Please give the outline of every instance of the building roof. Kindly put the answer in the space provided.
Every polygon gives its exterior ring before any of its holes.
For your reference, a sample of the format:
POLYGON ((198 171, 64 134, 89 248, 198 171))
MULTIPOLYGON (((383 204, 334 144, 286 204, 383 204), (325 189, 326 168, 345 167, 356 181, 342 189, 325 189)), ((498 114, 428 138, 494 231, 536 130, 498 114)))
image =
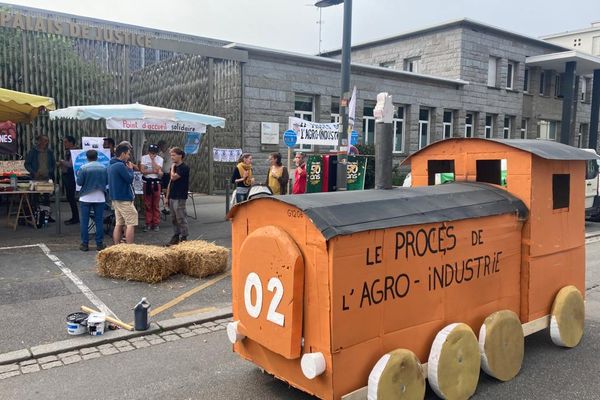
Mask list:
POLYGON ((442 185, 410 188, 397 188, 389 190, 371 190, 319 193, 304 195, 292 195, 257 198, 235 205, 227 216, 233 219, 238 209, 251 202, 260 201, 279 201, 299 208, 322 233, 326 240, 341 235, 348 235, 364 231, 460 220, 505 214, 515 214, 521 219, 527 218, 528 210, 524 203, 505 190, 489 184, 481 183, 454 182, 442 185))
POLYGON ((599 33, 600 31, 600 21, 595 21, 597 22, 592 22, 592 23, 591 27, 558 33, 546 35, 541 37, 541 39, 547 40, 546 39, 558 38, 568 36, 585 33, 598 31, 599 33))
MULTIPOLYGON (((490 31, 515 38, 542 46, 548 48, 558 50, 565 50, 565 47, 532 37, 510 31, 494 26, 466 18, 453 20, 411 31, 404 32, 399 34, 358 44, 351 47, 352 50, 357 50, 385 44, 414 36, 422 35, 427 33, 461 26, 465 26, 480 29, 486 29, 490 31)), ((329 51, 323 52, 320 54, 327 57, 336 55, 341 53, 341 48, 329 51)))
MULTIPOLYGON (((256 46, 238 43, 232 43, 223 47, 227 48, 247 51, 250 55, 255 54, 285 60, 292 60, 320 65, 331 66, 339 69, 341 65, 340 60, 318 56, 297 53, 272 49, 256 46)), ((393 69, 370 65, 357 63, 351 63, 351 67, 352 71, 361 71, 375 73, 381 76, 399 77, 410 78, 419 80, 452 85, 461 86, 469 84, 469 82, 459 79, 452 79, 400 70, 393 69)))
POLYGON ((540 67, 549 70, 555 70, 561 73, 565 72, 565 66, 566 62, 573 61, 577 63, 576 68, 577 74, 582 75, 592 74, 595 70, 600 69, 600 57, 595 56, 573 50, 555 53, 526 57, 526 64, 529 66, 540 67))
POLYGON ((535 155, 542 158, 552 160, 589 160, 600 159, 600 157, 594 153, 581 149, 550 140, 530 139, 495 139, 473 138, 451 138, 432 143, 407 157, 402 163, 409 164, 413 157, 433 147, 443 145, 449 141, 491 141, 521 150, 535 155))

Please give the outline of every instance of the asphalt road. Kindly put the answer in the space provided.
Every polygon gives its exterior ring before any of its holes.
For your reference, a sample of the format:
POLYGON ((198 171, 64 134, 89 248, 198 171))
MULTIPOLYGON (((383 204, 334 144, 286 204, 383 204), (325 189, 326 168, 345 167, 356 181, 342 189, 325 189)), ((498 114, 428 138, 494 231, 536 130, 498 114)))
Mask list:
MULTIPOLYGON (((86 361, 71 365, 7 379, 0 381, 0 399, 17 400, 62 399, 73 396, 89 399, 212 399, 216 400, 253 399, 309 399, 313 398, 263 373, 250 363, 240 360, 232 351, 224 332, 220 331, 134 351, 86 361)), ((505 400, 512 399, 544 400, 583 399, 587 400, 600 398, 600 364, 597 359, 600 349, 600 322, 588 319, 584 339, 577 348, 566 350, 553 345, 546 332, 541 332, 527 338, 525 360, 520 374, 511 382, 499 383, 482 373, 476 394, 473 399, 505 400)), ((429 389, 426 399, 438 399, 429 389)))
MULTIPOLYGON (((127 322, 133 320, 133 307, 143 297, 147 297, 154 308, 166 303, 183 293, 204 283, 209 279, 199 279, 177 274, 158 284, 150 284, 103 278, 96 274, 96 251, 82 252, 78 249, 78 226, 65 226, 63 236, 56 236, 52 230, 38 231, 22 226, 15 232, 0 229, 0 236, 3 240, 0 249, 0 354, 34 346, 69 339, 66 331, 65 318, 68 314, 78 311, 81 305, 94 307, 81 291, 43 252, 39 247, 18 247, 42 242, 68 268, 105 304, 121 319, 127 322), (14 246, 19 248, 2 249, 14 246)), ((199 196, 197 200, 198 220, 190 219, 190 238, 208 240, 227 247, 231 244, 230 222, 224 219, 224 196, 199 196)), ((231 302, 230 278, 226 278, 157 316, 157 320, 171 319, 177 313, 203 309, 209 307, 222 308, 231 302)), ((161 232, 136 232, 136 243, 161 245, 167 242, 172 234, 170 221, 161 221, 161 232)), ((193 214, 192 206, 188 200, 188 213, 193 214)))

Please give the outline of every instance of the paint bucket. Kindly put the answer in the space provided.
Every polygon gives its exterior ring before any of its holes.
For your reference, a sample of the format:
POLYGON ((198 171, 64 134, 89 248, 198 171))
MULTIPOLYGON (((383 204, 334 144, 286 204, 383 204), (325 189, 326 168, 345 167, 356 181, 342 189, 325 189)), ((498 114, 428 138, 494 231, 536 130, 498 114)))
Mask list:
POLYGON ((70 314, 66 317, 67 332, 71 335, 81 335, 87 331, 87 322, 88 314, 81 312, 78 312, 70 314))
POLYGON ((90 314, 89 313, 87 324, 88 331, 90 335, 97 336, 104 334, 106 314, 102 313, 95 312, 90 314))

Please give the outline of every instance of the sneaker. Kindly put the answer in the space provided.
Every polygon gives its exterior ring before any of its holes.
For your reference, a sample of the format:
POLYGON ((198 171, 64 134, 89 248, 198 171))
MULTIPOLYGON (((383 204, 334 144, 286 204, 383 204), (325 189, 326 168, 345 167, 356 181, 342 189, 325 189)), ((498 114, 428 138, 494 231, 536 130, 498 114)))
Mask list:
POLYGON ((161 211, 161 213, 165 214, 163 215, 168 215, 170 214, 170 210, 166 208, 163 208, 161 211))
POLYGON ((85 251, 85 252, 89 251, 89 246, 86 244, 84 244, 82 243, 79 248, 81 251, 85 251))
POLYGON ((160 230, 158 224, 156 227, 155 225, 152 229, 154 232, 158 232, 160 230))
POLYGON ((151 229, 150 227, 146 225, 145 227, 144 225, 143 232, 147 232, 151 229))
POLYGON ((187 236, 181 236, 180 241, 181 242, 187 241, 187 236))
POLYGON ((96 245, 96 250, 99 251, 106 249, 107 246, 105 244, 101 243, 96 245))
POLYGON ((171 239, 167 245, 168 246, 175 245, 179 243, 179 235, 173 235, 171 239))

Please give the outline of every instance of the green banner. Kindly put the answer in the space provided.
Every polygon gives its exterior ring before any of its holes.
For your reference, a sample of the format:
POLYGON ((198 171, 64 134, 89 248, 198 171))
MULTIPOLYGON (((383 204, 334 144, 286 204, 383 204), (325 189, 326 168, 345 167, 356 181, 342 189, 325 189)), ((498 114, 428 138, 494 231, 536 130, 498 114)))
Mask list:
POLYGON ((307 179, 306 193, 317 193, 322 191, 322 183, 323 159, 321 155, 309 155, 306 165, 307 179))
POLYGON ((367 161, 367 157, 363 156, 348 156, 347 167, 347 190, 364 190, 366 171, 367 161))

